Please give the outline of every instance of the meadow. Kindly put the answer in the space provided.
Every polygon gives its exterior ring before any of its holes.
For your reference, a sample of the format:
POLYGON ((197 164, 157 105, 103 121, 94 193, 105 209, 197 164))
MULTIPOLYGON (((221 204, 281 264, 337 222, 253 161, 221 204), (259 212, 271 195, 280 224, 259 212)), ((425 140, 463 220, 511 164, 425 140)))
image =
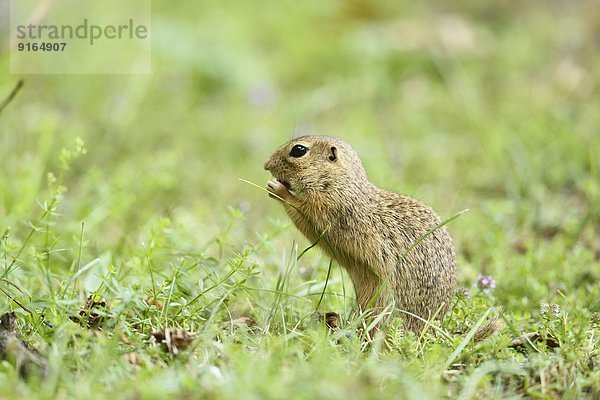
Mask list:
POLYGON ((420 2, 399 1, 297 2, 233 2, 152 3, 152 73, 148 75, 10 75, 4 14, 0 21, 0 104, 22 79, 24 85, 0 113, 0 312, 14 312, 20 337, 47 360, 46 372, 22 377, 14 358, 0 360, 0 398, 69 399, 207 398, 212 399, 313 398, 600 398, 600 9, 595 1, 497 1, 493 6, 474 1, 420 2), (327 134, 345 138, 359 152, 372 183, 428 202, 444 219, 469 209, 448 225, 457 249, 460 288, 446 318, 418 335, 402 331, 400 320, 386 334, 366 343, 358 333, 352 285, 344 271, 334 263, 327 281, 329 259, 310 245, 287 219, 282 207, 246 180, 263 187, 271 177, 262 167, 269 154, 296 134, 327 134), (472 341, 473 328, 494 315, 504 323, 502 331, 480 342, 472 341), (315 314, 333 311, 339 313, 342 327, 332 333, 315 314))

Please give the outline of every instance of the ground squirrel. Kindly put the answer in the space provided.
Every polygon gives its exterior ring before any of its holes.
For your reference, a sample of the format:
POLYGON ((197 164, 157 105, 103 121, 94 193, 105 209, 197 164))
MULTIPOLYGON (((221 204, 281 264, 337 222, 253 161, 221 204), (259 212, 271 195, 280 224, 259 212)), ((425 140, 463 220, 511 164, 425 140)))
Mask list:
MULTIPOLYGON (((371 309, 378 312, 390 306, 416 315, 425 320, 435 316, 440 319, 447 310, 456 285, 455 253, 452 240, 445 226, 439 228, 410 249, 421 237, 441 223, 440 218, 430 207, 411 197, 399 194, 377 187, 369 181, 358 154, 349 144, 339 138, 327 136, 302 136, 284 144, 271 155, 263 167, 274 175, 267 187, 272 196, 282 201, 287 213, 295 225, 311 242, 315 242, 347 271, 353 283, 360 311, 371 309)), ((423 321, 404 313, 394 313, 403 317, 405 329, 416 331, 423 327, 423 321)))

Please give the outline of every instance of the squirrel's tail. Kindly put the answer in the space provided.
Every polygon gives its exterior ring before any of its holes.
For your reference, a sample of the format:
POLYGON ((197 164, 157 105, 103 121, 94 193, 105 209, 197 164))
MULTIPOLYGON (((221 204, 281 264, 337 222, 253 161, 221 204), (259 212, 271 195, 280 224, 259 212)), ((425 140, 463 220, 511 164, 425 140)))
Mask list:
POLYGON ((494 316, 488 320, 486 324, 480 327, 475 333, 472 340, 476 343, 481 341, 499 332, 505 327, 502 321, 498 316, 494 316))

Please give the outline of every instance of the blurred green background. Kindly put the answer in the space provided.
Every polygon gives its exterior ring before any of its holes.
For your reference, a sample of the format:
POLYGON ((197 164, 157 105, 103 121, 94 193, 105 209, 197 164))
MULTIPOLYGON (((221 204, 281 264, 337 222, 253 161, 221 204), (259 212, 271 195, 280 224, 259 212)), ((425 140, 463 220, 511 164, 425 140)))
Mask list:
MULTIPOLYGON (((57 170, 59 151, 81 137, 89 150, 66 175, 67 192, 56 224, 76 237, 84 220, 89 258, 139 239, 144 227, 155 217, 168 217, 190 236, 190 246, 200 245, 222 229, 230 206, 243 212, 244 221, 229 244, 234 250, 273 228, 271 219, 285 221, 285 214, 265 193, 237 179, 244 178, 261 185, 270 177, 261 166, 272 150, 295 135, 311 132, 345 137, 358 151, 373 183, 418 197, 435 207, 444 218, 467 207, 472 210, 450 226, 462 259, 461 277, 472 279, 480 271, 503 274, 512 268, 500 259, 490 262, 487 250, 534 247, 540 240, 564 233, 572 245, 591 246, 599 252, 594 226, 598 227, 600 94, 599 85, 600 12, 595 1, 496 2, 492 5, 459 1, 434 3, 351 1, 312 2, 193 2, 174 6, 156 2, 152 6, 152 75, 127 76, 9 76, 7 40, 0 59, 0 94, 7 95, 20 77, 26 86, 0 117, 0 212, 3 228, 10 227, 15 238, 28 230, 24 222, 38 214, 38 203, 46 197, 46 172, 57 170)), ((539 279, 562 277, 562 268, 539 279)), ((598 268, 586 272, 598 279, 598 268)))
MULTIPOLYGON (((371 180, 379 186, 412 195, 433 206, 443 218, 469 207, 470 211, 449 225, 458 249, 460 284, 469 286, 481 274, 491 274, 497 279, 496 304, 518 314, 515 323, 537 311, 541 303, 563 301, 557 290, 568 296, 567 307, 599 312, 600 262, 600 8, 597 1, 466 1, 422 2, 400 1, 276 1, 254 2, 236 0, 225 2, 152 2, 152 74, 128 76, 10 76, 7 38, 2 39, 0 58, 0 99, 6 96, 21 77, 25 87, 0 115, 0 231, 8 227, 17 248, 29 231, 26 222, 40 216, 39 203, 48 197, 46 173, 59 170, 58 154, 81 136, 87 150, 65 175, 66 192, 53 222, 57 243, 65 249, 54 265, 57 275, 71 267, 78 254, 81 223, 85 222, 84 259, 102 257, 106 264, 121 265, 120 256, 138 245, 163 217, 170 220, 173 247, 164 251, 199 252, 212 238, 229 229, 218 250, 231 255, 286 227, 257 257, 267 280, 294 239, 307 244, 288 222, 282 208, 260 190, 237 179, 243 178, 263 186, 270 177, 261 165, 276 147, 298 134, 326 134, 343 137, 358 150, 371 180)), ((327 261, 313 254, 311 264, 324 276, 327 261)), ((22 265, 36 263, 24 253, 22 265)), ((25 279, 26 273, 17 271, 14 279, 25 279)), ((40 283, 40 295, 49 289, 40 283)))
MULTIPOLYGON (((597 348, 600 288, 600 10, 598 1, 368 1, 152 2, 152 75, 10 75, 9 69, 8 1, 0 0, 0 102, 22 78, 25 86, 0 114, 0 258, 2 286, 34 311, 30 317, 0 293, 2 309, 19 311, 23 329, 61 373, 51 384, 24 386, 7 362, 0 363, 0 386, 7 397, 98 398, 115 388, 131 398, 203 393, 218 398, 239 398, 242 389, 260 398, 292 393, 325 398, 406 394, 414 398, 454 396, 463 388, 474 391, 490 367, 483 361, 497 358, 519 369, 516 380, 484 380, 488 395, 592 396, 599 393, 597 348), (307 133, 339 136, 351 143, 361 156, 372 183, 414 196, 433 206, 444 219, 467 207, 470 211, 448 225, 457 247, 460 285, 474 289, 473 299, 457 302, 443 329, 465 332, 491 306, 504 318, 507 328, 482 347, 468 347, 456 361, 464 363, 449 379, 440 380, 440 369, 463 338, 448 340, 430 333, 420 340, 396 331, 391 352, 382 354, 375 347, 365 349, 357 337, 338 342, 305 327, 325 282, 328 260, 318 252, 310 252, 296 264, 292 260, 308 244, 288 221, 282 207, 239 177, 263 186, 271 176, 261 167, 272 151, 294 136, 307 133), (198 333, 196 350, 174 360, 147 343, 151 330, 175 325, 198 333), (103 338, 72 322, 90 292, 110 302, 103 338), (558 339, 563 348, 522 355, 510 348, 512 338, 534 329, 558 339), (64 172, 65 193, 57 197, 56 209, 41 218, 57 189, 48 183, 48 172, 61 177, 61 161, 77 144, 80 137, 87 148, 64 172), (241 315, 252 317, 266 333, 222 334, 222 322, 241 315), (493 275, 497 288, 489 295, 475 290, 478 275, 493 275), (539 308, 547 303, 560 305, 561 315, 547 316, 539 308), (121 357, 135 351, 143 362, 141 371, 121 357), (40 325, 38 315, 44 313, 55 325, 53 330, 40 325)), ((349 281, 335 268, 321 309, 351 316, 352 301, 349 281)))

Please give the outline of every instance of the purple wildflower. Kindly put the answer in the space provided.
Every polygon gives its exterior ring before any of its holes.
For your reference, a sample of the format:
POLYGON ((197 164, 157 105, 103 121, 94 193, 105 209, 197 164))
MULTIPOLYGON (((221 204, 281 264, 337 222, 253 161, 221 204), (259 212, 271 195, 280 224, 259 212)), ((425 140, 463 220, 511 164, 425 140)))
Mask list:
POLYGON ((467 287, 460 287, 457 292, 458 292, 457 294, 462 297, 467 298, 467 299, 470 298, 470 292, 467 287))
POLYGON ((483 275, 478 278, 477 283, 478 288, 484 292, 484 293, 488 293, 497 286, 494 278, 490 275, 484 276, 486 275, 483 275))

